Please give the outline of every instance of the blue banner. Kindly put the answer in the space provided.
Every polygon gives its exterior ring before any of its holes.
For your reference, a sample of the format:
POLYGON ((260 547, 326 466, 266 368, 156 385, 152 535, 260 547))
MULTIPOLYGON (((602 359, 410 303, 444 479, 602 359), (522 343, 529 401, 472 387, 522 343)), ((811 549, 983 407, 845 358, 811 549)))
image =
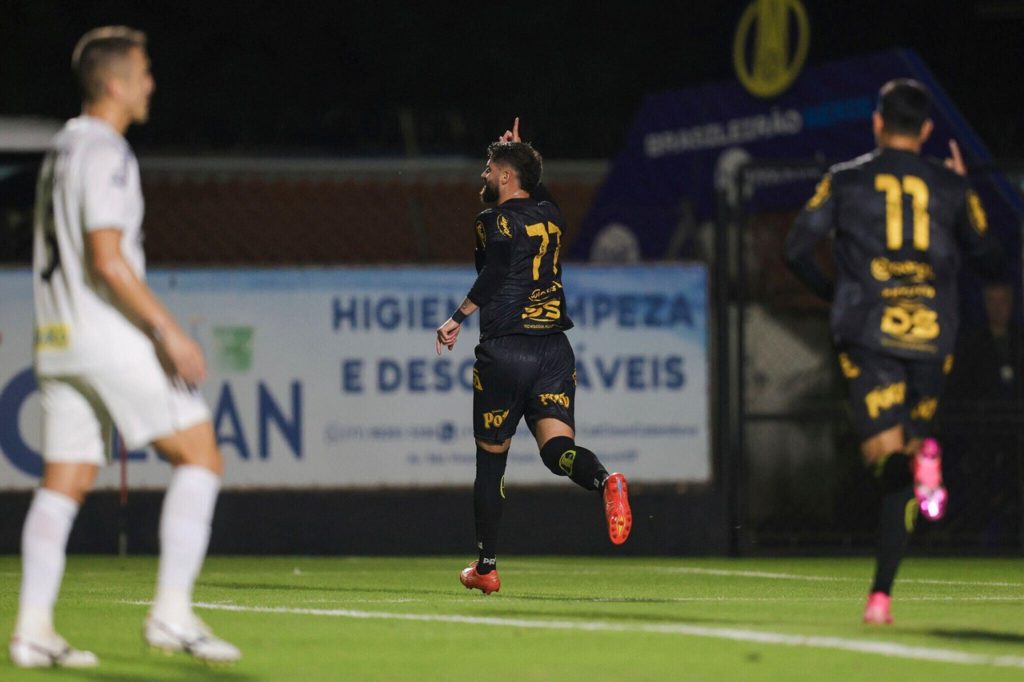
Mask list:
MULTIPOLYGON (((392 268, 155 270, 147 277, 151 286, 205 350, 210 376, 201 389, 211 409, 215 433, 225 457, 226 488, 471 486, 475 464, 472 419, 474 349, 478 338, 477 315, 469 318, 453 352, 435 353, 435 330, 459 304, 476 276, 469 265, 456 268, 392 268)), ((702 483, 710 480, 706 269, 701 264, 624 267, 571 266, 565 272, 568 311, 577 326, 568 332, 576 354, 578 440, 595 451, 610 469, 626 472, 633 483, 702 483)), ((35 487, 40 472, 41 414, 31 355, 33 320, 31 276, 26 270, 0 272, 4 335, 0 350, 0 490, 35 487)), ((565 485, 541 463, 533 436, 521 425, 511 448, 509 484, 565 485)), ((166 483, 167 468, 151 451, 129 453, 132 487, 161 487, 166 483)), ((99 476, 99 487, 117 487, 117 470, 108 467, 99 476)))
MULTIPOLYGON (((650 260, 692 256, 693 243, 679 243, 694 236, 681 234, 680 225, 688 221, 699 223, 713 219, 718 192, 739 167, 750 161, 819 160, 801 169, 752 169, 748 176, 755 188, 748 198, 754 211, 796 210, 812 195, 814 183, 827 165, 863 154, 875 147, 869 120, 881 85, 892 78, 907 77, 921 81, 933 93, 935 129, 923 153, 940 158, 948 157, 948 140, 957 140, 970 167, 990 163, 989 152, 917 54, 909 49, 880 52, 805 69, 790 89, 774 99, 760 99, 748 93, 737 81, 648 95, 637 114, 628 137, 573 244, 571 253, 574 258, 612 261, 626 253, 650 260)), ((972 178, 988 212, 991 226, 1012 254, 1020 254, 1019 228, 1024 210, 1020 197, 1002 174, 972 178)))

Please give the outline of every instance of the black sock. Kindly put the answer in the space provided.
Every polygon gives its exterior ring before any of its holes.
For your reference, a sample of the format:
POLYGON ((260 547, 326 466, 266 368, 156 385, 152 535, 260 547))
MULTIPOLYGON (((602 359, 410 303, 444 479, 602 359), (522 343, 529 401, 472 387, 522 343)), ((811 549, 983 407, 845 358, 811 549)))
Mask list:
POLYGON ((481 574, 489 573, 496 568, 496 548, 504 494, 504 477, 508 456, 507 451, 499 454, 486 451, 477 446, 476 455, 476 476, 474 484, 474 510, 476 526, 476 535, 479 553, 477 572, 481 574))
POLYGON ((910 504, 914 497, 912 485, 908 484, 901 488, 883 494, 879 524, 879 530, 874 583, 870 591, 891 594, 892 587, 910 532, 912 532, 917 510, 916 504, 910 504))
POLYGON ((558 436, 548 440, 541 449, 541 457, 545 464, 552 472, 562 476, 567 476, 578 485, 588 490, 599 490, 609 474, 593 452, 575 443, 573 439, 566 436, 558 436))
POLYGON ((609 474, 593 452, 582 446, 576 445, 576 456, 572 472, 569 475, 571 480, 587 490, 601 490, 609 474))
POLYGON ((897 451, 886 456, 874 465, 874 476, 879 483, 883 494, 891 493, 913 483, 913 478, 910 467, 911 457, 901 451, 897 451))

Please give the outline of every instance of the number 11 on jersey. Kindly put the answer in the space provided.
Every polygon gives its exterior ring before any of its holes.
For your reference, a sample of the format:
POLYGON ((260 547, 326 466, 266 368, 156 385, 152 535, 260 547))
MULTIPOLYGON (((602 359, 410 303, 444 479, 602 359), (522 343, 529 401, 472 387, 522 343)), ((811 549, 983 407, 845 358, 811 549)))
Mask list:
POLYGON ((885 193, 886 213, 886 243, 889 250, 899 250, 903 243, 903 194, 911 196, 913 220, 912 242, 916 250, 927 251, 929 244, 929 217, 928 212, 929 192, 928 187, 921 178, 914 176, 903 176, 902 181, 893 174, 880 174, 875 177, 875 190, 885 193))

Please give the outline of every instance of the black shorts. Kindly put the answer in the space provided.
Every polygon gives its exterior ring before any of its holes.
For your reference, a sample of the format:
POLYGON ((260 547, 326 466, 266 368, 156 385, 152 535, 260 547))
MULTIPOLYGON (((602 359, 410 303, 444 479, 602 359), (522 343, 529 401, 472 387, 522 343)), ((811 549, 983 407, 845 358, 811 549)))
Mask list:
POLYGON ((513 435, 521 418, 525 416, 531 432, 537 419, 553 417, 574 429, 575 371, 575 357, 567 337, 562 333, 546 335, 508 335, 482 341, 475 349, 473 419, 476 439, 499 444, 513 435))
POLYGON ((839 358, 840 367, 849 384, 849 396, 855 428, 862 442, 896 425, 902 425, 907 439, 931 436, 933 420, 947 376, 951 370, 953 358, 949 356, 943 361, 906 360, 885 355, 861 346, 849 345, 840 349, 839 358))

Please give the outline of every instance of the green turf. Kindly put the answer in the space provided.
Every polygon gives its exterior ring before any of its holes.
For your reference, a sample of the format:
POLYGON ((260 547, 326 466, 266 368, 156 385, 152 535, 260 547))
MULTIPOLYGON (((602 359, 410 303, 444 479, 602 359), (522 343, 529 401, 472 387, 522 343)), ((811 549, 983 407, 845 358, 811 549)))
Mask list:
MULTIPOLYGON (((74 645, 97 652, 102 665, 94 671, 20 671, 0 662, 0 679, 137 680, 141 679, 306 680, 723 680, 997 680, 1024 679, 1024 668, 997 665, 994 659, 966 664, 917 660, 824 647, 748 641, 751 632, 829 638, 845 643, 892 643, 904 651, 921 646, 926 656, 961 653, 1014 657, 1010 662, 1024 666, 1024 564, 1012 559, 909 559, 902 568, 894 607, 896 625, 886 628, 863 626, 859 620, 871 567, 868 559, 645 559, 501 557, 502 591, 489 597, 465 590, 456 581, 462 558, 403 558, 209 557, 196 590, 196 601, 220 605, 315 612, 197 610, 216 631, 243 649, 243 661, 228 669, 208 669, 182 656, 152 654, 141 644, 140 627, 147 606, 135 603, 150 598, 156 559, 71 556, 57 613, 57 627, 74 645), (453 615, 492 619, 482 623, 450 622, 453 615), (444 620, 381 618, 379 614, 407 614, 444 620), (741 642, 722 638, 730 631, 740 631, 741 642)), ((0 628, 9 632, 14 621, 20 568, 17 557, 0 557, 0 628)))

